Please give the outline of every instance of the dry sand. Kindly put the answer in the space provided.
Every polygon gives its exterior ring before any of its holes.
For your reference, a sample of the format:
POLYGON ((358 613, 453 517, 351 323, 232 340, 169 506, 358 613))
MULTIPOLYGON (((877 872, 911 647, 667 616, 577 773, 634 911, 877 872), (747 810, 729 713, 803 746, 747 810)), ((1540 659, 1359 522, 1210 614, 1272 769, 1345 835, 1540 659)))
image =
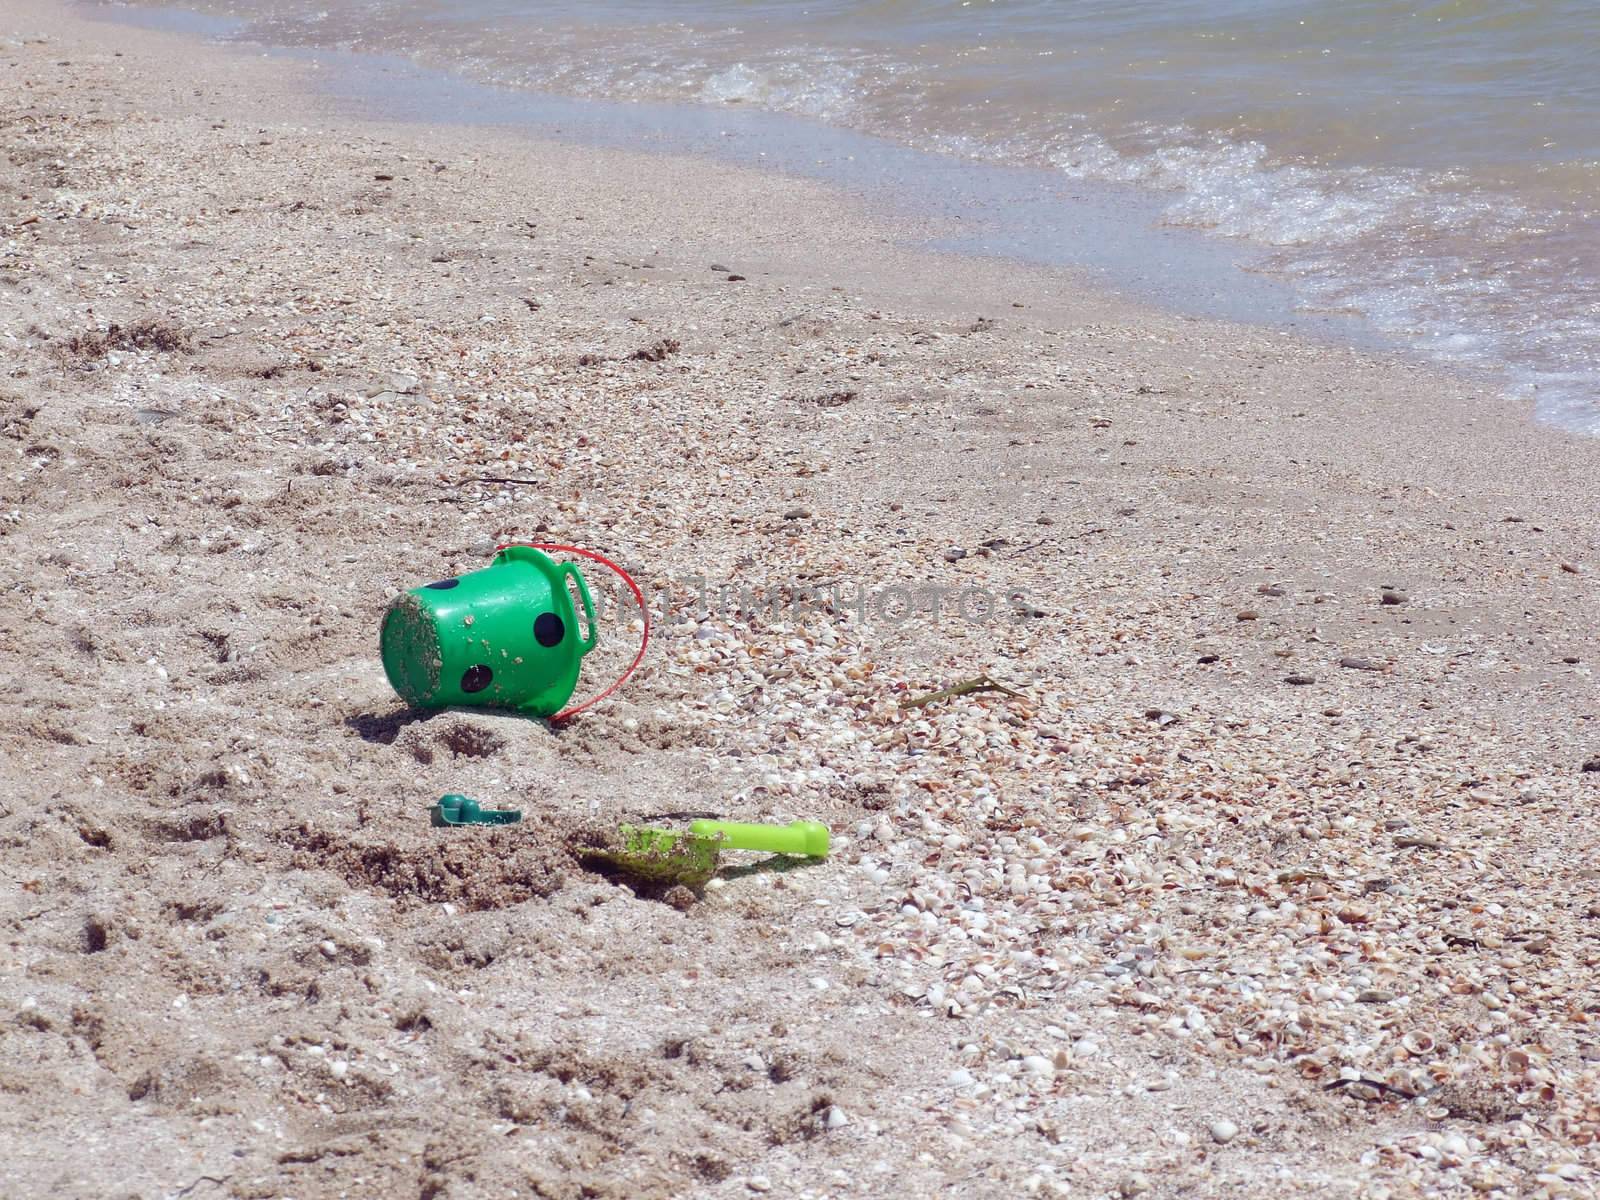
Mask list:
MULTIPOLYGON (((1599 444, 1545 429, 1480 386, 1397 360, 1135 308, 1062 273, 900 249, 913 230, 817 184, 679 158, 596 151, 487 129, 397 127, 332 109, 304 67, 81 19, 47 0, 10 0, 0 18, 0 611, 4 612, 0 1192, 9 1197, 1273 1196, 1591 1194, 1600 1126, 1600 1020, 1595 649, 1599 444), (496 540, 538 536, 593 545, 635 568, 663 594, 659 640, 628 690, 563 730, 500 715, 406 713, 375 657, 377 619, 396 590, 482 565, 496 540), (583 871, 564 842, 583 823, 689 810, 831 823, 838 849, 820 866, 741 857, 686 910, 583 871), (506 831, 430 829, 425 806, 448 790, 527 813, 506 831), (897 701, 984 672, 1016 688, 906 711, 897 701), (976 590, 897 621, 892 586, 976 590), (834 612, 774 612, 780 592, 815 585, 841 594, 834 612), (696 575, 769 607, 744 614, 692 594, 696 575)), ((638 628, 619 615, 584 688, 623 662, 638 628)))

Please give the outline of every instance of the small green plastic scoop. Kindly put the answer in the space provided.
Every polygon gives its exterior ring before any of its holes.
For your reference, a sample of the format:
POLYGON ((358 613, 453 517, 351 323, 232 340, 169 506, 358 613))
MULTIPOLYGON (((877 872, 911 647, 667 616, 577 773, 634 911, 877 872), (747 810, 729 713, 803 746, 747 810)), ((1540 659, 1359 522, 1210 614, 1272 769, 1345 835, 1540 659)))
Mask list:
POLYGON ((487 825, 513 824, 521 821, 521 810, 503 810, 483 809, 477 801, 459 794, 442 795, 430 809, 431 823, 436 826, 487 825))
POLYGON ((610 847, 589 847, 583 855, 643 881, 662 886, 680 885, 700 888, 716 871, 720 850, 733 849, 823 858, 829 850, 829 832, 822 823, 800 820, 784 826, 701 819, 693 822, 686 833, 641 826, 622 825, 610 847))

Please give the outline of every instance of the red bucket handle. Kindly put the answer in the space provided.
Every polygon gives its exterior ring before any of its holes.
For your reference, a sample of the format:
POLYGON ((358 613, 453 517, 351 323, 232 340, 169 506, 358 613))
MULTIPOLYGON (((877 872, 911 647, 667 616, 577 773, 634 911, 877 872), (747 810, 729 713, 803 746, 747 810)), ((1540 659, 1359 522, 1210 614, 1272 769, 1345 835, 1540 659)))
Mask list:
MULTIPOLYGON (((648 647, 650 632, 650 611, 641 589, 629 574, 613 561, 595 551, 564 544, 529 542, 512 542, 497 546, 496 553, 513 546, 525 546, 546 552, 555 551, 576 554, 600 563, 618 575, 632 592, 638 604, 644 623, 641 645, 632 662, 604 691, 584 702, 566 709, 549 718, 552 723, 562 722, 611 695, 631 676, 640 664, 648 647)), ((591 638, 597 638, 598 634, 591 615, 591 638)))

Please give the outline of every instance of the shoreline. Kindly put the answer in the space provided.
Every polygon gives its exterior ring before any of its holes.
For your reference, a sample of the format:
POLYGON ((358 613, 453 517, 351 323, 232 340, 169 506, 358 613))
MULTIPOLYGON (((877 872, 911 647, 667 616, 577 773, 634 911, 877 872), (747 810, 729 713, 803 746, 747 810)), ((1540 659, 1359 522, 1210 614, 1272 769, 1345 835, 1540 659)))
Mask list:
MULTIPOLYGON (((874 206, 821 183, 684 156, 542 141, 494 128, 362 121, 310 86, 308 68, 82 18, 52 0, 22 0, 0 25, 0 59, 20 85, 0 99, 0 428, 4 605, 15 700, 0 717, 8 875, 0 998, 7 1194, 272 1195, 626 1196, 871 1195, 1580 1195, 1593 1186, 1600 1107, 1593 926, 1600 713, 1593 681, 1600 441, 1534 424, 1525 406, 1400 358, 1176 314, 1095 293, 1072 272, 907 248, 874 206), (567 730, 464 709, 418 720, 389 692, 376 657, 377 620, 395 591, 484 564, 495 542, 536 537, 593 546, 657 583, 724 579, 778 605, 791 585, 978 588, 1029 614, 993 629, 952 606, 902 622, 706 610, 680 594, 636 679, 567 730), (825 864, 737 862, 683 910, 583 870, 565 849, 585 828, 694 809, 749 820, 823 819, 837 835, 825 864), (425 807, 447 791, 527 813, 506 831, 433 830, 425 807), (1018 689, 907 711, 898 702, 984 673, 1018 689)), ((615 621, 579 692, 628 659, 637 630, 615 621)))
MULTIPOLYGON (((915 149, 880 137, 782 113, 566 96, 487 84, 443 69, 389 54, 227 40, 242 27, 232 20, 170 7, 93 9, 91 19, 198 37, 220 51, 282 59, 310 70, 308 85, 347 118, 497 131, 591 148, 640 151, 755 169, 823 184, 860 200, 910 250, 925 250, 1070 273, 1087 281, 1092 290, 1180 316, 1247 324, 1427 363, 1424 354, 1390 339, 1360 317, 1298 308, 1289 282, 1260 268, 1266 248, 1161 223, 1159 193, 1103 181, 1073 180, 1041 168, 982 162, 915 149)), ((1455 374, 1492 382, 1493 372, 1462 367, 1455 374)))
MULTIPOLYGON (((1346 264, 1356 273, 1337 286, 1305 261, 1304 244, 1221 233, 1241 219, 1224 211, 1216 229, 1167 215, 1185 210, 1190 192, 1148 179, 1134 184, 1109 175, 968 155, 787 112, 755 108, 556 94, 476 79, 468 64, 443 62, 418 50, 418 57, 314 44, 234 43, 309 62, 323 82, 321 90, 349 103, 348 115, 452 124, 494 124, 596 145, 692 156, 792 174, 872 197, 886 224, 900 230, 937 222, 947 233, 920 248, 1008 259, 1088 274, 1094 289, 1204 319, 1250 323, 1402 356, 1496 389, 1510 402, 1533 402, 1542 422, 1591 435, 1600 433, 1582 385, 1584 366, 1565 351, 1517 348, 1514 336, 1498 354, 1483 349, 1507 333, 1500 325, 1451 324, 1452 318, 1423 304, 1407 322, 1393 295, 1346 304, 1347 286, 1375 265, 1346 264)), ((106 10, 106 20, 153 18, 158 26, 216 33, 224 23, 245 37, 251 22, 166 7, 106 10)))

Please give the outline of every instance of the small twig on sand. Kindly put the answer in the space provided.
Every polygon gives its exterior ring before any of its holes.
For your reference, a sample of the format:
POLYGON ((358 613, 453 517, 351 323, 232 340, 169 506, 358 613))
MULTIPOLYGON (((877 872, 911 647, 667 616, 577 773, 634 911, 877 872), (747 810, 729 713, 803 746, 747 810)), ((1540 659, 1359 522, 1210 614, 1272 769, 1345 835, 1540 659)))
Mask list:
POLYGON ((549 481, 542 479, 495 476, 471 476, 455 481, 440 481, 441 485, 456 489, 449 493, 428 498, 431 502, 450 503, 462 503, 464 498, 457 491, 471 484, 488 485, 534 486, 544 486, 549 481))
POLYGON ((1414 1092, 1377 1080, 1366 1078, 1355 1078, 1353 1079, 1337 1079, 1323 1086, 1325 1091, 1357 1085, 1364 1085, 1375 1089, 1382 1094, 1390 1094, 1409 1100, 1414 1100, 1425 1093, 1414 1092))
POLYGON ((202 1182, 210 1182, 220 1186, 228 1181, 232 1176, 217 1177, 202 1175, 191 1183, 174 1193, 175 1197, 184 1197, 202 1182))
POLYGON ((925 706, 938 701, 963 695, 982 692, 999 692, 1020 699, 1028 699, 1025 695, 995 681, 985 674, 973 678, 941 690, 913 698, 904 699, 899 702, 899 707, 903 709, 925 706))

